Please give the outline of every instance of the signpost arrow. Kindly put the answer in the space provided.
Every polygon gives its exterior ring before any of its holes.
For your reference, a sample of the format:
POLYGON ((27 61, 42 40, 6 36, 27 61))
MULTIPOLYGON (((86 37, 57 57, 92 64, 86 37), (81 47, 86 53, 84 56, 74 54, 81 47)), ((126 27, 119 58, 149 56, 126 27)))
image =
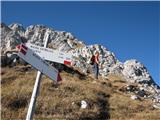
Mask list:
POLYGON ((28 63, 30 64, 38 70, 49 77, 51 79, 56 81, 56 83, 59 79, 59 74, 58 70, 54 68, 54 67, 49 64, 34 52, 23 44, 22 43, 19 47, 19 51, 18 56, 20 57, 28 63))
POLYGON ((26 43, 26 46, 33 50, 33 51, 41 57, 45 59, 46 60, 59 63, 69 65, 71 65, 72 59, 72 55, 69 53, 61 52, 57 50, 54 50, 49 48, 45 48, 34 45, 30 43, 26 43))

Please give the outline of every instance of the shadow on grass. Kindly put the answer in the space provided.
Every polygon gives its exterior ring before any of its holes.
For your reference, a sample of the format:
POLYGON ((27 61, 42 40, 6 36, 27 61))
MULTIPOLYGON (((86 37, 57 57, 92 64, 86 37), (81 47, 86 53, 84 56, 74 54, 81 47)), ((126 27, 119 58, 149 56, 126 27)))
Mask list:
POLYGON ((63 70, 68 73, 72 74, 73 76, 77 76, 78 78, 82 80, 86 80, 86 75, 83 74, 77 70, 75 70, 64 65, 64 69, 63 70))
POLYGON ((1 83, 2 85, 5 84, 10 84, 15 80, 16 80, 17 77, 15 76, 6 76, 8 77, 4 77, 1 79, 1 83))
POLYGON ((12 101, 8 106, 9 107, 13 110, 18 110, 18 109, 26 107, 28 103, 27 104, 27 99, 25 98, 21 98, 23 99, 17 99, 12 101))

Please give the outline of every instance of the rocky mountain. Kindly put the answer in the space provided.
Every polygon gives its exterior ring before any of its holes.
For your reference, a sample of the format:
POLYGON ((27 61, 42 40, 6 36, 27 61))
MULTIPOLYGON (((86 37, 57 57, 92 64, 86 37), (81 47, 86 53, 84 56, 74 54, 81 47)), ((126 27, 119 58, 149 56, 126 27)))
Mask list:
POLYGON ((28 42, 39 46, 43 46, 46 38, 48 35, 48 45, 47 47, 61 51, 72 53, 73 57, 74 65, 73 67, 77 68, 82 72, 85 74, 89 74, 91 67, 90 63, 90 59, 94 51, 99 51, 100 55, 100 75, 101 75, 103 79, 107 79, 108 74, 114 74, 122 76, 130 83, 137 83, 140 88, 144 91, 148 91, 159 97, 159 101, 160 99, 160 90, 158 84, 157 86, 149 73, 147 69, 143 64, 138 61, 134 59, 130 60, 125 60, 127 61, 123 63, 118 60, 113 52, 112 52, 105 47, 101 45, 97 44, 93 45, 85 45, 84 41, 79 40, 74 36, 71 33, 63 31, 58 31, 43 25, 32 25, 26 28, 25 28, 20 24, 15 23, 8 26, 3 23, 1 23, 1 51, 2 55, 6 51, 14 49, 18 44, 28 42))

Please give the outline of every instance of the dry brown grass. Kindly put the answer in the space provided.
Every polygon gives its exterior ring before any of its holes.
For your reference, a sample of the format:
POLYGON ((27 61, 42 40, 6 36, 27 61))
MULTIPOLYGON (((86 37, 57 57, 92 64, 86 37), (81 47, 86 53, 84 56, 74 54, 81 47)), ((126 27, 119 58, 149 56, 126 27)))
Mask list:
MULTIPOLYGON (((42 77, 42 80, 39 95, 37 99, 36 108, 35 112, 34 119, 42 120, 46 119, 53 120, 51 119, 58 120, 105 120, 108 118, 114 120, 122 120, 126 119, 135 120, 152 120, 152 119, 156 120, 160 119, 159 115, 160 111, 152 109, 151 105, 151 101, 144 100, 140 101, 132 100, 129 98, 130 94, 125 94, 117 90, 121 87, 126 84, 124 80, 120 77, 112 75, 108 76, 109 80, 104 81, 100 79, 97 83, 93 83, 94 80, 90 77, 81 77, 75 74, 71 74, 64 72, 60 72, 63 80, 61 84, 57 86, 54 85, 52 80, 45 76, 42 77), (88 106, 85 110, 80 108, 80 104, 81 100, 85 100, 88 104, 88 106)), ((14 119, 18 120, 21 119, 25 119, 30 99, 36 76, 36 71, 31 69, 26 70, 28 67, 24 68, 24 66, 18 66, 14 68, 2 68, 1 74, 2 78, 1 83, 1 88, 2 96, 1 94, 2 110, 2 120, 7 120, 14 119)))
POLYGON ((147 100, 143 99, 141 101, 139 100, 134 100, 130 99, 130 96, 133 94, 126 94, 122 92, 119 91, 119 89, 125 85, 126 85, 126 83, 121 77, 113 75, 112 75, 108 77, 110 79, 108 80, 112 82, 112 94, 109 100, 110 108, 110 116, 112 120, 159 120, 160 118, 159 113, 160 115, 160 110, 157 110, 153 109, 152 105, 152 101, 151 100, 147 100))

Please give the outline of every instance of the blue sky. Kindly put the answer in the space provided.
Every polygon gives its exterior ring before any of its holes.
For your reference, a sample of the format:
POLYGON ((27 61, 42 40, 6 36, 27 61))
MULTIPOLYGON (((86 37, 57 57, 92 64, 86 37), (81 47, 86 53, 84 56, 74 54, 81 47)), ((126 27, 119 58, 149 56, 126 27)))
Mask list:
POLYGON ((132 2, 2 2, 2 21, 8 25, 15 22, 23 24, 26 27, 32 24, 43 24, 53 28, 57 30, 61 30, 73 33, 77 38, 83 41, 87 44, 94 44, 98 43, 106 47, 110 50, 114 52, 119 60, 123 62, 126 60, 134 58, 143 63, 148 69, 150 73, 156 82, 160 85, 160 49, 160 38, 159 34, 160 22, 160 2, 137 2, 132 2))

